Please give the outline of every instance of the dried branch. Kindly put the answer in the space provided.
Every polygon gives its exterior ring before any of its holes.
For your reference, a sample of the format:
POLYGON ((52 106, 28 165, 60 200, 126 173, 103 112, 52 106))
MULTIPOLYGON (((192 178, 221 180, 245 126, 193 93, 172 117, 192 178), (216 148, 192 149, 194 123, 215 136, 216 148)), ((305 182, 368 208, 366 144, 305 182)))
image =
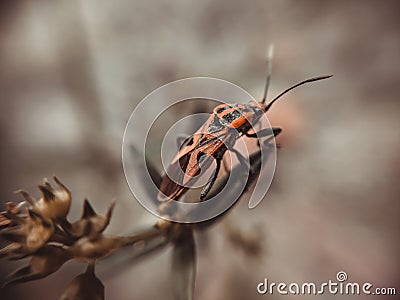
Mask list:
MULTIPOLYGON (((128 236, 111 236, 103 233, 110 222, 115 203, 110 204, 105 215, 99 215, 86 198, 83 202, 82 215, 77 221, 70 223, 67 219, 72 199, 70 190, 55 176, 56 189, 46 180, 38 187, 42 195, 38 200, 23 190, 18 191, 25 199, 18 204, 6 203, 6 210, 0 213, 0 237, 9 242, 0 252, 0 258, 18 259, 29 256, 29 263, 10 274, 4 282, 2 287, 43 278, 59 270, 66 261, 73 259, 90 263, 86 272, 78 276, 70 283, 60 299, 104 299, 104 286, 94 273, 94 263, 120 249, 133 246, 121 261, 115 256, 110 261, 113 265, 108 264, 108 274, 120 266, 126 267, 142 258, 165 248, 169 243, 173 245, 172 258, 173 289, 176 299, 183 300, 193 299, 196 269, 196 249, 194 237, 194 230, 204 230, 219 220, 226 212, 211 220, 195 224, 182 224, 161 220, 151 227, 128 236)), ((250 155, 250 173, 246 183, 245 188, 240 197, 246 192, 258 177, 261 166, 261 151, 269 151, 268 146, 250 155)), ((249 252, 259 252, 258 245, 249 237, 234 233, 230 238, 232 242, 243 244, 243 249, 249 252)), ((211 198, 222 190, 229 176, 227 173, 221 180, 217 181, 206 200, 211 198)), ((159 183, 160 176, 154 173, 156 169, 147 162, 152 171, 154 180, 159 183)), ((240 171, 243 166, 239 165, 235 166, 233 171, 240 171)), ((262 153, 268 156, 270 152, 262 153)), ((169 209, 164 207, 164 212, 169 209)), ((235 180, 241 180, 238 176, 235 180)))
POLYGON ((192 300, 194 296, 194 292, 196 272, 196 256, 195 243, 192 229, 188 228, 182 231, 179 237, 173 242, 172 265, 172 275, 174 294, 176 300, 192 300))
POLYGON ((86 300, 105 300, 105 295, 104 286, 102 282, 96 277, 95 272, 95 268, 94 264, 88 264, 86 271, 82 274, 75 277, 67 287, 63 294, 61 295, 60 300, 75 300, 79 299, 86 300))

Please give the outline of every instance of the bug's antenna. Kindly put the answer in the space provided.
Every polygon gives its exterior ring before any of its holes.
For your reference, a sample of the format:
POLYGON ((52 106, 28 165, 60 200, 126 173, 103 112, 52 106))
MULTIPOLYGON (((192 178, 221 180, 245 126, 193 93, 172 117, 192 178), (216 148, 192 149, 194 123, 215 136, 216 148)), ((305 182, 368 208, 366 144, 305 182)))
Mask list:
POLYGON ((295 88, 304 84, 308 83, 325 79, 332 77, 334 75, 323 75, 325 76, 320 76, 307 79, 296 84, 290 87, 282 92, 267 104, 265 108, 265 111, 268 111, 274 102, 276 102, 280 97, 284 95, 288 92, 295 88))
POLYGON ((269 86, 271 78, 272 68, 272 62, 274 49, 273 44, 270 44, 268 48, 266 57, 267 61, 267 65, 266 71, 267 69, 266 76, 266 84, 265 86, 263 98, 262 97, 261 103, 264 104, 266 100, 269 86))

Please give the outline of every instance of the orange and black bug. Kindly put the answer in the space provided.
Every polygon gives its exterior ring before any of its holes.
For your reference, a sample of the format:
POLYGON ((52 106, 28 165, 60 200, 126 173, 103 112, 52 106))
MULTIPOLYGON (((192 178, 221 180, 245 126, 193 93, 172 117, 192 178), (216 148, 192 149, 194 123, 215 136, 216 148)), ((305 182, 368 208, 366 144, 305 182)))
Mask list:
POLYGON ((265 104, 270 78, 270 61, 268 61, 268 70, 266 84, 263 99, 259 102, 251 102, 247 104, 223 104, 216 106, 207 121, 192 135, 185 139, 181 146, 179 151, 170 164, 162 179, 158 195, 158 200, 178 200, 188 189, 190 185, 196 180, 196 176, 200 174, 201 169, 209 168, 214 158, 216 166, 212 174, 203 188, 200 195, 200 200, 204 200, 214 184, 219 172, 222 158, 227 150, 232 151, 237 157, 240 163, 247 164, 247 160, 234 147, 237 139, 243 136, 254 138, 261 137, 274 137, 281 132, 281 128, 275 127, 261 130, 256 133, 248 133, 259 120, 279 98, 291 90, 301 85, 331 77, 333 75, 322 76, 311 78, 300 82, 285 90, 267 104, 265 104), (180 174, 178 180, 171 179, 167 174, 180 174))

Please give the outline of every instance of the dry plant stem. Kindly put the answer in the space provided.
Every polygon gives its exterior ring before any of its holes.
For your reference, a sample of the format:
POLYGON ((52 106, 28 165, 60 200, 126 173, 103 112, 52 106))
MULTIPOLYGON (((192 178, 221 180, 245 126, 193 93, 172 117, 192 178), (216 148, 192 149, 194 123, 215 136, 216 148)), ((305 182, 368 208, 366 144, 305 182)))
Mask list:
MULTIPOLYGON (((211 220, 200 223, 192 224, 183 224, 175 223, 163 220, 159 222, 159 226, 166 229, 173 244, 172 263, 172 267, 175 299, 182 300, 193 299, 194 293, 196 266, 196 256, 195 245, 193 237, 193 229, 197 229, 204 230, 222 218, 232 207, 221 215, 211 220)), ((243 192, 237 202, 239 201, 246 191, 258 177, 262 162, 261 157, 262 151, 267 155, 271 153, 267 144, 264 148, 254 153, 249 157, 250 161, 250 173, 243 192)), ((226 182, 227 178, 223 178, 215 187, 208 197, 211 198, 222 189, 226 182)), ((242 168, 241 164, 234 167, 235 168, 242 168)), ((228 177, 229 173, 225 176, 228 177)))
POLYGON ((111 255, 102 265, 102 269, 101 274, 104 279, 108 278, 112 278, 116 275, 120 275, 122 272, 128 268, 130 268, 135 264, 151 255, 155 254, 160 251, 165 249, 170 243, 169 239, 164 235, 146 241, 142 244, 139 243, 138 247, 128 248, 122 249, 118 251, 118 255, 111 255))
MULTIPOLYGON (((196 269, 196 248, 193 234, 194 230, 203 230, 214 224, 224 216, 227 211, 212 220, 194 224, 181 224, 161 219, 153 226, 149 228, 128 236, 109 236, 102 233, 109 224, 115 204, 113 202, 104 216, 97 214, 86 198, 83 204, 82 215, 80 219, 73 223, 69 223, 66 218, 71 202, 71 192, 54 176, 58 188, 54 189, 47 180, 39 188, 42 194, 42 198, 37 200, 24 191, 20 191, 25 200, 17 205, 13 204, 7 204, 7 210, 1 213, 0 224, 0 236, 10 241, 9 245, 0 250, 0 256, 19 259, 27 256, 31 257, 29 263, 11 274, 4 283, 4 286, 43 278, 55 272, 69 259, 75 259, 90 262, 87 271, 73 280, 61 297, 62 300, 73 299, 80 299, 90 292, 93 297, 89 299, 104 299, 104 287, 100 280, 94 275, 94 263, 98 260, 107 256, 119 249, 134 245, 129 251, 126 259, 121 262, 125 268, 129 262, 134 262, 170 245, 173 247, 172 256, 173 288, 175 299, 182 300, 193 299, 196 269)), ((269 151, 268 146, 250 155, 250 173, 243 192, 238 201, 258 177, 261 166, 261 151, 269 151)), ((216 195, 224 186, 229 173, 222 180, 218 181, 210 192, 206 200, 216 195)), ((235 171, 240 171, 241 164, 234 166, 235 171)), ((156 181, 158 175, 153 175, 156 181)))
POLYGON ((80 239, 76 242, 70 247, 68 249, 73 255, 75 259, 86 261, 90 261, 100 259, 105 257, 109 255, 113 252, 121 248, 135 244, 141 242, 145 243, 150 240, 164 234, 161 230, 154 226, 137 234, 132 235, 124 237, 114 236, 109 236, 102 234, 91 236, 85 236, 80 239))
POLYGON ((153 227, 137 234, 135 234, 131 236, 121 238, 124 246, 128 246, 133 244, 139 241, 148 241, 165 234, 158 226, 153 226, 153 227))
POLYGON ((172 263, 172 275, 174 294, 174 299, 179 300, 192 300, 194 293, 196 270, 196 255, 195 244, 193 235, 193 231, 189 228, 184 228, 186 229, 181 231, 181 234, 178 239, 173 242, 172 263))
POLYGON ((86 270, 83 274, 76 276, 67 287, 63 294, 61 295, 60 300, 75 300, 79 299, 96 300, 105 300, 104 284, 96 277, 95 272, 95 267, 94 263, 89 263, 86 270))

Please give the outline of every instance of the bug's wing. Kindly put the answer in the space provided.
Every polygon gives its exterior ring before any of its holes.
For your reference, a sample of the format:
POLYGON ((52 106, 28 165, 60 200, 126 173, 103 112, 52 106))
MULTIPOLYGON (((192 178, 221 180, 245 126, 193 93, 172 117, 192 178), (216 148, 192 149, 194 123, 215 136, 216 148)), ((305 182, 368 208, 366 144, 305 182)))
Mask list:
POLYGON ((176 200, 181 194, 188 189, 178 184, 177 182, 183 182, 183 175, 186 170, 191 155, 191 151, 177 159, 174 159, 172 163, 169 166, 167 170, 162 179, 159 191, 158 196, 157 195, 158 200, 163 201, 169 199, 176 200), (171 179, 167 174, 179 174, 177 180, 171 179))
POLYGON ((210 167, 214 159, 213 155, 217 152, 224 143, 224 139, 206 139, 193 149, 181 156, 173 160, 162 180, 158 196, 158 200, 165 200, 169 199, 176 200, 188 190, 188 188, 198 180, 201 169, 206 170, 210 167), (180 174, 175 176, 175 180, 170 178, 168 174, 180 174))
POLYGON ((159 192, 157 198, 161 201, 167 200, 169 199, 176 200, 188 189, 183 186, 177 183, 183 183, 184 175, 187 171, 188 166, 191 159, 193 165, 193 154, 196 150, 201 142, 203 136, 201 132, 204 126, 202 126, 196 133, 191 136, 187 137, 181 146, 179 151, 168 167, 167 172, 163 175, 159 189, 159 192), (171 179, 167 174, 180 174, 178 175, 174 175, 176 180, 171 179))
POLYGON ((157 199, 161 201, 169 199, 176 200, 187 191, 189 185, 197 180, 196 176, 200 173, 200 168, 208 168, 212 162, 212 157, 224 142, 220 137, 224 134, 221 130, 214 132, 218 134, 210 134, 209 128, 211 123, 215 127, 215 116, 211 115, 207 121, 200 127, 196 133, 186 139, 178 153, 171 163, 163 177, 157 199), (174 176, 175 180, 171 179, 168 174, 174 176), (199 163, 201 155, 203 156, 201 164, 199 163))

